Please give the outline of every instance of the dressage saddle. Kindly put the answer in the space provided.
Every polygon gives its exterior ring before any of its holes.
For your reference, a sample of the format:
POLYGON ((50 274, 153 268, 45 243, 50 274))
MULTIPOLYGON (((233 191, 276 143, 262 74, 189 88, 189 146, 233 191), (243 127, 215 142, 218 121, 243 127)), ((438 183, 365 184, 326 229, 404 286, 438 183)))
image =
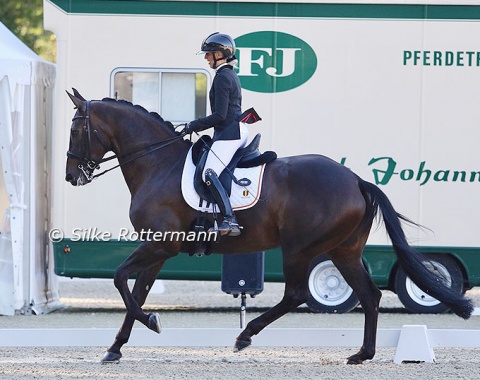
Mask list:
MULTIPOLYGON (((235 182, 241 185, 248 186, 250 181, 246 179, 239 180, 235 178, 234 173, 235 168, 246 168, 258 166, 271 162, 277 158, 277 154, 271 150, 260 154, 259 147, 261 135, 257 134, 249 144, 243 148, 238 149, 230 162, 220 175, 219 178, 228 195, 230 195, 232 182, 235 182)), ((202 175, 209 150, 212 144, 212 140, 210 136, 203 136, 192 146, 192 161, 196 167, 194 177, 194 187, 200 198, 208 203, 214 203, 213 196, 202 179, 202 175)))

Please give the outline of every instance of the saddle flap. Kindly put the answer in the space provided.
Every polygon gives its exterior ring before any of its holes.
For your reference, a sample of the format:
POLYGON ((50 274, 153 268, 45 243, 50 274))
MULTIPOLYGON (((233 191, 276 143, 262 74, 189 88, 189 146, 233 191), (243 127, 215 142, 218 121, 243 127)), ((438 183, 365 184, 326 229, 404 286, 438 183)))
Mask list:
MULTIPOLYGON (((204 182, 202 176, 206 161, 209 150, 205 150, 202 154, 197 164, 195 170, 194 179, 194 186, 196 191, 199 195, 201 199, 204 199, 208 203, 215 203, 214 198, 210 191, 204 182)), ((229 196, 231 195, 231 191, 232 179, 228 170, 224 170, 219 177, 219 180, 229 196)))
POLYGON ((211 147, 212 143, 212 138, 208 135, 204 135, 197 141, 193 144, 192 149, 192 160, 194 165, 197 166, 200 159, 203 153, 211 147))

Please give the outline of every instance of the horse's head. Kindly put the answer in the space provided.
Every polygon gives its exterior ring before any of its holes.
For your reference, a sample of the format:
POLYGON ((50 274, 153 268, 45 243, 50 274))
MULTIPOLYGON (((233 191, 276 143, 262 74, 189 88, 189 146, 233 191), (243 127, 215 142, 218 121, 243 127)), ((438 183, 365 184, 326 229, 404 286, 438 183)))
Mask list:
POLYGON ((104 142, 96 125, 92 126, 92 119, 94 119, 94 123, 98 122, 91 113, 91 102, 86 100, 79 94, 77 90, 73 89, 74 94, 67 93, 70 98, 75 105, 77 110, 73 118, 71 127, 69 149, 67 153, 66 174, 65 180, 75 186, 79 186, 84 185, 92 181, 94 170, 98 168, 101 161, 106 152, 110 150, 105 142, 104 142))

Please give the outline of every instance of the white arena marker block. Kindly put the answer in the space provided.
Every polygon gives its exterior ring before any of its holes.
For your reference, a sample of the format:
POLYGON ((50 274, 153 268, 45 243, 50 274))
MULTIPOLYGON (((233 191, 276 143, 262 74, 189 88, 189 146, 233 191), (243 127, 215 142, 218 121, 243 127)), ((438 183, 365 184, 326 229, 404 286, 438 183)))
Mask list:
POLYGON ((403 325, 401 331, 397 346, 396 353, 394 360, 394 364, 400 364, 404 361, 409 361, 433 363, 435 360, 435 356, 433 350, 430 345, 427 332, 427 329, 425 325, 403 325))

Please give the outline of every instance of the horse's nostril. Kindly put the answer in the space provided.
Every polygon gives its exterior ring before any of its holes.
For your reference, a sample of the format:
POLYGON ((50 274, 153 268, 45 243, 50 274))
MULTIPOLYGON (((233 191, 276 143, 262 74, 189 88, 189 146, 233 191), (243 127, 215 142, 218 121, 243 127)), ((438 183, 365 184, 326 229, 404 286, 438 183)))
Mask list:
POLYGON ((75 186, 78 184, 76 182, 73 175, 69 173, 67 173, 65 179, 68 183, 69 182, 75 186))

